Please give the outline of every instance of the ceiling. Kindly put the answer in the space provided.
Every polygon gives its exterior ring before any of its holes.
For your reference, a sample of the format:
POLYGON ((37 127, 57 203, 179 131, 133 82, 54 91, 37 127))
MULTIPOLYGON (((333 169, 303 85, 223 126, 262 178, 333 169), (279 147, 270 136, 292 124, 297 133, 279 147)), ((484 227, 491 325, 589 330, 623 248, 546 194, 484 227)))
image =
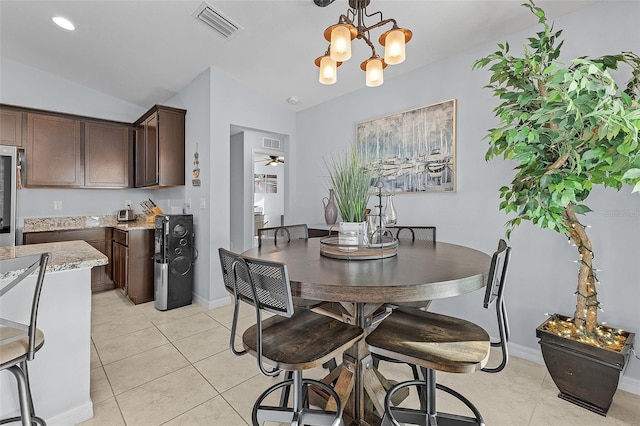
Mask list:
MULTIPOLYGON (((179 91, 210 66, 236 79, 265 97, 294 111, 299 111, 365 87, 364 74, 358 65, 370 56, 370 51, 362 40, 354 40, 352 58, 338 69, 338 82, 330 86, 320 85, 314 60, 325 52, 328 44, 323 37, 324 28, 337 22, 339 16, 347 11, 347 0, 338 0, 324 8, 316 6, 312 0, 254 1, 243 0, 207 1, 213 7, 244 28, 227 40, 193 16, 203 1, 132 1, 116 0, 50 1, 0 0, 0 55, 145 108, 165 101, 179 91), (75 24, 77 30, 70 32, 59 28, 50 20, 53 15, 63 15, 75 24), (300 99, 296 106, 286 102, 291 95, 300 99)), ((526 8, 519 6, 525 0, 411 0, 373 0, 367 11, 382 11, 384 18, 395 18, 400 26, 412 30, 413 38, 407 46, 406 62, 385 68, 386 80, 487 42, 499 42, 510 33, 535 26, 537 21, 526 8)), ((594 0, 537 0, 551 18, 588 6, 594 0)), ((378 54, 383 55, 383 48, 377 44, 377 38, 386 28, 372 31, 378 54)), ((369 26, 377 20, 365 20, 369 26)))

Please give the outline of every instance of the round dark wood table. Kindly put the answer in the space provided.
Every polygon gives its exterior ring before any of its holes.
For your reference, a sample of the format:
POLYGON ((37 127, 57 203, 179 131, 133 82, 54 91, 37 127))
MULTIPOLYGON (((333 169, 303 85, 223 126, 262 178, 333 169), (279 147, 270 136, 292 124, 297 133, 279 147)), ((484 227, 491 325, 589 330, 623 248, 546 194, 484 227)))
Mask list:
MULTIPOLYGON (((400 240, 394 257, 370 260, 347 260, 330 258, 320 255, 320 237, 306 240, 296 240, 286 243, 249 249, 242 256, 284 263, 287 265, 293 295, 305 299, 337 303, 343 312, 335 316, 347 322, 360 325, 366 331, 375 326, 377 314, 385 304, 425 302, 435 299, 451 297, 477 290, 485 286, 491 259, 489 255, 471 248, 442 242, 400 240)), ((323 381, 335 383, 334 387, 344 401, 349 401, 345 406, 345 423, 362 424, 378 424, 387 383, 374 368, 366 343, 362 340, 344 354, 342 365, 330 373, 323 381)))

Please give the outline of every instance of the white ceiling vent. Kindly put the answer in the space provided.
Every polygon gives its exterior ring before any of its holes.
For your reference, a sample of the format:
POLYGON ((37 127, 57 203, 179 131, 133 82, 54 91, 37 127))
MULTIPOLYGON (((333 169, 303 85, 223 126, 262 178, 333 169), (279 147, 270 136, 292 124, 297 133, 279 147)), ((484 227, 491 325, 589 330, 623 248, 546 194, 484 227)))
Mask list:
POLYGON ((244 28, 234 22, 212 6, 206 2, 203 2, 194 14, 194 16, 212 28, 221 35, 227 39, 235 35, 237 31, 244 28))
POLYGON ((263 138, 263 144, 262 144, 264 148, 278 149, 279 151, 281 148, 281 141, 277 139, 268 138, 264 137, 266 138, 263 138))

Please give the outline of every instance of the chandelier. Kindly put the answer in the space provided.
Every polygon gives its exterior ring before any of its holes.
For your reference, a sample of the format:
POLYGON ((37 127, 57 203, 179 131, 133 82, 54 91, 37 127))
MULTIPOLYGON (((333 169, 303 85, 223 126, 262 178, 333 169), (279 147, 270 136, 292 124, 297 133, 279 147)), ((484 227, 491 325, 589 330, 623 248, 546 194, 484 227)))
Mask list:
MULTIPOLYGON (((395 19, 384 19, 380 11, 369 14, 366 9, 371 0, 349 0, 349 8, 346 13, 340 16, 338 23, 327 28, 324 33, 325 39, 331 43, 324 55, 316 59, 315 63, 319 68, 319 81, 323 84, 334 84, 337 79, 337 68, 345 61, 351 57, 351 40, 356 39, 362 39, 371 49, 371 57, 362 62, 360 67, 366 74, 366 86, 371 87, 380 86, 383 82, 383 69, 390 65, 399 64, 405 60, 405 44, 412 39, 412 31, 398 27, 395 19), (378 41, 385 49, 384 59, 377 55, 375 47, 370 38, 370 31, 388 24, 392 24, 391 28, 380 36, 378 41), (375 16, 380 20, 372 25, 367 26, 364 20, 375 16)), ((313 0, 318 6, 325 6, 333 2, 333 0, 313 0)))

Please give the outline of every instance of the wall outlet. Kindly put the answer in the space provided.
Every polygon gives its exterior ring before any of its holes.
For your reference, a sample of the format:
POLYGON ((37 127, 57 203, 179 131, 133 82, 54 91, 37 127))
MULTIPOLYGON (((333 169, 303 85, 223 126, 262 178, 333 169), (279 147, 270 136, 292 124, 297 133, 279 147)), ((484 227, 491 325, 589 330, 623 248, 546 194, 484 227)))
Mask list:
POLYGON ((191 198, 187 198, 189 199, 185 199, 185 203, 184 204, 185 208, 190 209, 191 209, 191 198))
POLYGON ((202 197, 204 198, 200 198, 200 209, 206 209, 206 198, 202 197))
POLYGON ((126 209, 130 209, 131 207, 131 200, 125 200, 125 207, 126 209))
POLYGON ((55 201, 54 200, 53 205, 54 210, 62 210, 62 201, 55 201))

